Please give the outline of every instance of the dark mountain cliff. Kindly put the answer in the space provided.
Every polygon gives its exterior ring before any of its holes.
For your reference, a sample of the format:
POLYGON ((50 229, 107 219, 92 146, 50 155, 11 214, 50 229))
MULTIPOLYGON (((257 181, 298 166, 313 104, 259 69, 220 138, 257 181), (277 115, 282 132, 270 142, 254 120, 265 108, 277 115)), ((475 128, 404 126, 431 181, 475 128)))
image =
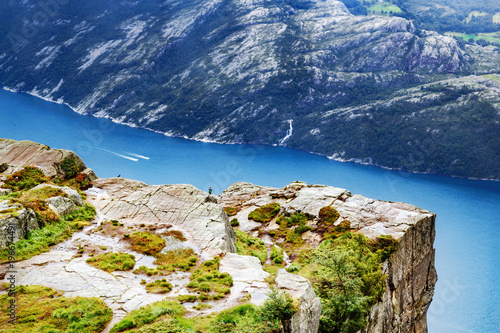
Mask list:
POLYGON ((0 81, 7 87, 69 104, 79 113, 112 118, 118 121, 181 137, 225 143, 251 143, 284 145, 341 159, 400 169, 465 177, 500 179, 500 76, 496 74, 500 60, 500 54, 496 46, 483 47, 460 43, 452 37, 421 29, 411 20, 402 17, 373 15, 355 16, 339 1, 265 0, 95 1, 50 0, 45 2, 8 0, 0 4, 0 81))

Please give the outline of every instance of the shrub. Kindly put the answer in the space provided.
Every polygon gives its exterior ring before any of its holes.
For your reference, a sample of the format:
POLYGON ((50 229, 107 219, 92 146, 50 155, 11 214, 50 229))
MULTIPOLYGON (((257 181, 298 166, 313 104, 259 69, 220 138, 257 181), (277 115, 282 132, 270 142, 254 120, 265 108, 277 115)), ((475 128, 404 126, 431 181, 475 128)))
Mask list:
POLYGON ((248 215, 248 219, 251 219, 258 222, 268 222, 278 214, 280 210, 280 204, 278 203, 271 203, 256 209, 253 211, 248 215))
POLYGON ((330 206, 322 207, 318 215, 319 221, 319 223, 323 223, 327 225, 333 225, 335 221, 339 218, 339 214, 337 210, 330 206))
POLYGON ((368 245, 372 251, 376 252, 379 257, 379 261, 382 262, 388 259, 392 253, 396 251, 397 247, 398 241, 389 235, 382 235, 373 240, 369 241, 368 245))
POLYGON ((80 168, 77 163, 76 160, 69 157, 67 157, 61 162, 60 166, 62 170, 63 170, 65 175, 65 179, 75 178, 80 171, 80 168))
POLYGON ((35 187, 40 184, 48 181, 48 179, 41 170, 35 167, 30 167, 28 166, 23 169, 16 172, 8 176, 4 183, 3 187, 11 189, 14 191, 24 190, 28 190, 35 187))
POLYGON ((240 223, 239 222, 237 218, 233 218, 230 223, 231 226, 234 227, 239 226, 240 223))
POLYGON ((303 268, 297 263, 293 263, 288 267, 286 268, 287 272, 292 273, 300 271, 303 268))
POLYGON ((291 319, 297 310, 297 308, 294 304, 292 297, 287 293, 283 291, 278 292, 275 288, 272 288, 261 310, 263 318, 264 318, 268 321, 279 321, 282 327, 282 332, 291 332, 291 319))

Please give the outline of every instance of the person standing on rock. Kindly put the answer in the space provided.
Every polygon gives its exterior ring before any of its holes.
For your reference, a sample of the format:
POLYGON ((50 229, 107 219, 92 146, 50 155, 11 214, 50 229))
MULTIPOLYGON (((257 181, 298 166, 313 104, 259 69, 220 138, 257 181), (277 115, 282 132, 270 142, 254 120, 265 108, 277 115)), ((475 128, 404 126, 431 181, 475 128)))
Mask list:
POLYGON ((210 194, 212 194, 212 189, 210 186, 208 192, 210 194))

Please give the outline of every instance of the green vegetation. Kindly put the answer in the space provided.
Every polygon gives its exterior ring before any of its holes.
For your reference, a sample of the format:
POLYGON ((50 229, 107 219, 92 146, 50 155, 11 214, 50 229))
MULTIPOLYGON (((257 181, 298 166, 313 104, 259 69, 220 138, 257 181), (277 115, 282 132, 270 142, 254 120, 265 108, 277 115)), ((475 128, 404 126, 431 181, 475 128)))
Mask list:
POLYGON ((488 33, 471 33, 469 34, 453 32, 445 32, 446 35, 459 38, 469 42, 474 42, 481 45, 484 45, 485 43, 496 44, 500 45, 500 32, 488 33))
POLYGON ((339 213, 334 208, 330 206, 327 206, 320 209, 318 216, 319 220, 318 224, 332 225, 336 222, 339 217, 339 213))
POLYGON ((283 253, 284 253, 282 249, 277 247, 276 245, 273 245, 270 256, 271 260, 274 264, 279 265, 283 263, 284 258, 283 253))
POLYGON ((366 320, 370 306, 380 298, 384 290, 384 283, 385 277, 381 272, 379 254, 373 253, 370 248, 368 238, 360 234, 347 233, 337 239, 324 241, 312 254, 300 253, 304 256, 299 261, 306 265, 299 273, 310 279, 317 294, 321 299, 323 308, 321 318, 320 332, 347 333, 354 333, 366 326, 366 320))
MULTIPOLYGON (((25 239, 22 239, 16 243, 16 261, 22 261, 44 252, 48 252, 51 246, 55 245, 71 237, 72 233, 81 229, 86 224, 95 217, 95 209, 87 204, 85 206, 71 214, 64 216, 59 220, 46 225, 42 228, 34 230, 28 233, 25 239)), ((8 261, 8 249, 0 249, 0 263, 4 263, 8 261)))
POLYGON ((131 312, 112 328, 110 332, 121 332, 146 325, 152 323, 161 317, 167 315, 167 318, 172 318, 172 316, 184 315, 185 309, 177 302, 168 300, 164 300, 146 306, 131 312))
POLYGON ((248 215, 248 219, 251 219, 257 222, 268 222, 272 219, 278 214, 280 210, 280 206, 279 203, 271 203, 256 209, 253 211, 248 215))
POLYGON ((172 290, 172 285, 165 279, 158 279, 153 282, 149 283, 146 284, 146 290, 151 293, 160 294, 167 293, 172 290))
POLYGON ((8 176, 4 183, 2 187, 11 189, 12 191, 28 190, 40 184, 48 181, 48 179, 40 169, 33 167, 27 166, 27 167, 8 176))
POLYGON ((233 218, 230 223, 230 224, 232 227, 236 227, 239 226, 239 222, 237 218, 233 218))
POLYGON ((141 266, 132 273, 139 274, 145 274, 149 276, 163 274, 167 274, 173 272, 177 270, 184 271, 189 271, 193 269, 196 265, 198 260, 197 256, 194 251, 190 248, 186 248, 182 249, 178 249, 169 251, 165 253, 159 253, 155 255, 156 259, 154 263, 159 266, 156 268, 149 268, 145 266, 141 266))
POLYGON ((166 243, 164 239, 157 235, 147 232, 135 232, 125 239, 130 242, 132 249, 137 252, 146 254, 151 255, 157 255, 165 247, 166 243))
POLYGON ((129 270, 133 268, 135 264, 135 256, 125 253, 120 252, 118 253, 107 253, 101 254, 96 257, 90 258, 85 261, 95 267, 108 272, 129 270))
POLYGON ((267 251, 266 247, 264 243, 261 239, 253 237, 246 233, 239 230, 235 230, 236 234, 237 240, 235 244, 238 254, 243 255, 249 255, 254 256, 258 258, 263 265, 267 258, 267 251))
POLYGON ((30 190, 31 191, 25 193, 25 196, 27 196, 32 200, 44 200, 57 196, 67 196, 60 188, 56 187, 48 186, 46 186, 41 188, 30 190))
POLYGON ((394 239, 391 235, 382 235, 373 240, 371 240, 367 243, 371 250, 377 254, 380 262, 387 260, 391 254, 395 252, 397 248, 398 240, 394 239))
MULTIPOLYGON (((198 300, 202 302, 209 300, 217 300, 225 297, 225 295, 230 293, 230 288, 233 284, 232 277, 227 273, 219 273, 219 258, 217 257, 213 259, 206 261, 193 272, 191 276, 191 281, 187 286, 190 291, 199 292, 198 300)), ((186 301, 185 295, 182 295, 178 298, 180 302, 186 301)))
POLYGON ((75 159, 68 157, 61 162, 60 166, 62 170, 63 170, 65 175, 65 179, 68 179, 76 177, 80 171, 81 171, 79 166, 75 159))
POLYGON ((305 225, 307 221, 307 216, 302 213, 296 213, 287 218, 282 216, 278 217, 277 222, 279 226, 278 230, 269 231, 269 234, 273 237, 277 239, 284 238, 285 242, 283 243, 283 247, 292 250, 298 248, 304 244, 304 241, 301 236, 304 232, 314 229, 311 227, 305 225))
POLYGON ((6 294, 0 296, 0 307, 3 309, 0 312, 0 325, 3 333, 48 332, 55 332, 78 333, 82 332, 95 333, 102 332, 112 317, 112 312, 101 299, 80 297, 74 298, 67 298, 62 296, 63 292, 57 291, 51 288, 40 286, 20 286, 16 288, 17 296, 16 304, 18 321, 15 326, 8 324, 9 319, 8 315, 9 303, 11 298, 6 294))
MULTIPOLYGON (((196 332, 213 333, 276 333, 281 331, 285 328, 289 328, 290 319, 296 311, 296 306, 292 298, 284 292, 279 292, 273 289, 262 307, 258 307, 251 304, 243 304, 216 314, 203 317, 183 318, 184 309, 179 303, 171 301, 157 302, 132 312, 112 328, 111 333, 133 330, 133 332, 154 333, 192 333, 196 332)), ((186 297, 178 297, 191 301, 197 300, 195 295, 186 295, 186 297)), ((201 303, 194 307, 200 310, 211 306, 201 303)))
POLYGON ((399 7, 393 4, 388 2, 383 2, 385 3, 379 3, 372 5, 368 8, 368 13, 384 14, 388 14, 401 13, 403 12, 399 7))
POLYGON ((346 220, 344 220, 339 224, 335 226, 331 226, 325 231, 323 235, 323 239, 334 239, 339 237, 350 230, 350 221, 346 220))
POLYGON ((232 216, 236 215, 238 210, 237 209, 236 207, 224 207, 224 210, 228 216, 232 216))

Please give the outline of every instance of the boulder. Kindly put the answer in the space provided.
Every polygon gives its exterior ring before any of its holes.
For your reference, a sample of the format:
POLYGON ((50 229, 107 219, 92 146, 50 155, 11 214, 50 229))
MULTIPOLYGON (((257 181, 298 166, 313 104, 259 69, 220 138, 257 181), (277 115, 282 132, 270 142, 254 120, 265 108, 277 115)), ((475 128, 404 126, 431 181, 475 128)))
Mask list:
POLYGON ((16 242, 24 238, 28 232, 36 229, 39 227, 34 210, 24 208, 21 204, 12 204, 5 200, 0 202, 0 248, 5 248, 10 241, 16 242))
POLYGON ((50 209, 59 216, 61 216, 69 214, 73 212, 78 209, 78 208, 72 200, 66 197, 58 196, 57 197, 53 197, 46 200, 47 204, 48 204, 50 209))
POLYGON ((300 276, 286 272, 285 270, 280 270, 275 281, 277 288, 284 290, 293 298, 298 301, 298 309, 291 320, 291 333, 314 333, 318 332, 319 326, 319 322, 322 308, 320 299, 315 294, 311 284, 308 280, 300 276))

